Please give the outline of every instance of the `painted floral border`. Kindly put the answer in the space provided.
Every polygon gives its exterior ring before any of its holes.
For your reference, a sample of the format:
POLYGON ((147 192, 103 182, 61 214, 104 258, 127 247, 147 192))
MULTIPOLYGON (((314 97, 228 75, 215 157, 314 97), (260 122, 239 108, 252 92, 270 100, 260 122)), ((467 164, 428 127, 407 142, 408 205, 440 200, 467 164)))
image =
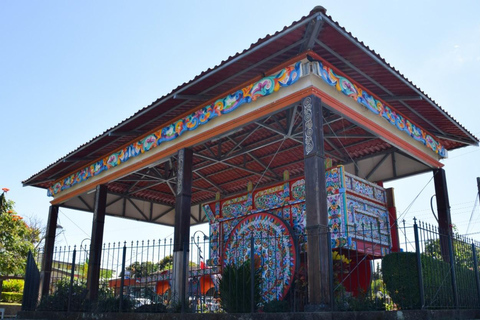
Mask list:
POLYGON ((243 105, 254 101, 260 97, 267 96, 277 91, 282 87, 286 87, 295 83, 302 75, 301 66, 301 62, 298 62, 293 65, 286 67, 274 75, 265 77, 260 80, 206 106, 175 122, 170 124, 151 134, 131 144, 119 151, 115 152, 63 179, 54 183, 48 190, 48 196, 53 196, 64 190, 68 189, 75 185, 123 163, 146 152, 159 146, 164 142, 174 140, 186 132, 195 130, 199 126, 207 123, 211 120, 233 111, 243 105))
POLYGON ((384 119, 399 130, 405 132, 414 139, 420 142, 444 159, 448 156, 447 151, 443 145, 442 145, 424 130, 414 124, 400 114, 394 111, 391 107, 376 99, 372 95, 353 83, 348 79, 339 75, 330 67, 325 65, 322 62, 318 61, 313 63, 317 65, 317 73, 328 85, 333 86, 339 91, 366 107, 368 110, 384 119))

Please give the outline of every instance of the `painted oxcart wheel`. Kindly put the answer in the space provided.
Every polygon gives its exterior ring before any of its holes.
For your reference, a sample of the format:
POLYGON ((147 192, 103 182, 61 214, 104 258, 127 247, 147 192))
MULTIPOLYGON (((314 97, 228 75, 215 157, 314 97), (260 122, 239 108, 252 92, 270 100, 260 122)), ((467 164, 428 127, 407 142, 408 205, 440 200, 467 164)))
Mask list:
POLYGON ((250 259, 251 238, 254 237, 254 251, 256 268, 261 268, 261 293, 264 301, 270 301, 274 299, 282 299, 287 293, 291 286, 296 266, 296 248, 294 239, 287 224, 279 218, 271 214, 265 213, 259 213, 248 216, 239 222, 230 234, 225 247, 224 261, 224 266, 230 264, 239 264, 250 259))

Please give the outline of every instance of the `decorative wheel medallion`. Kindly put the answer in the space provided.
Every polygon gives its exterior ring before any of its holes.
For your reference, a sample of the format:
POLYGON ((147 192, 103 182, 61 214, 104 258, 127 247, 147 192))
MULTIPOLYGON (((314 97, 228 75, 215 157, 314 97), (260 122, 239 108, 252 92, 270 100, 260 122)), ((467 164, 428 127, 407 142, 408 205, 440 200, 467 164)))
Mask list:
POLYGON ((239 222, 235 228, 231 232, 225 247, 223 265, 234 264, 239 264, 250 259, 251 238, 254 237, 254 251, 256 267, 261 269, 261 276, 262 282, 260 286, 263 299, 266 302, 276 299, 280 300, 286 295, 292 283, 296 265, 296 249, 294 240, 288 227, 283 220, 269 213, 259 213, 248 216, 239 222))

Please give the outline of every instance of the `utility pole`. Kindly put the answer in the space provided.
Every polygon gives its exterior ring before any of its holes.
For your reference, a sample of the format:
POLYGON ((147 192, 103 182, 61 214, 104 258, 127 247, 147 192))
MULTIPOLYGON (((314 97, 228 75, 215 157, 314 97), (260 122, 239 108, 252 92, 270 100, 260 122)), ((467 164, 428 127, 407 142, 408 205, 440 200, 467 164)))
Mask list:
POLYGON ((477 184, 478 194, 480 198, 480 177, 475 178, 477 179, 477 184))

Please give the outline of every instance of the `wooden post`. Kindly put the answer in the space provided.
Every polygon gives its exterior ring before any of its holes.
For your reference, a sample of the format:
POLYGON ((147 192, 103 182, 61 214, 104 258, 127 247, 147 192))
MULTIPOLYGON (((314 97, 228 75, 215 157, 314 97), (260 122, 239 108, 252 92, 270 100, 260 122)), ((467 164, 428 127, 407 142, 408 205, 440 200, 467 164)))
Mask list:
POLYGON ((54 205, 50 206, 46 232, 45 243, 43 257, 41 273, 41 298, 48 296, 49 292, 51 277, 52 264, 53 260, 54 246, 57 225, 58 213, 59 207, 54 205))
POLYGON ((434 177, 434 181, 436 197, 438 218, 439 231, 440 235, 440 246, 442 258, 446 263, 450 261, 448 240, 452 235, 452 227, 450 209, 447 186, 446 181, 446 177, 444 169, 440 168, 433 171, 434 177))
POLYGON ((178 164, 176 194, 175 216, 174 237, 174 259, 173 263, 174 285, 174 299, 182 303, 182 312, 184 312, 188 303, 187 297, 188 275, 187 276, 188 264, 188 256, 190 236, 190 223, 191 201, 192 177, 193 153, 192 149, 181 149, 178 153, 178 164))
POLYGON ((312 310, 324 310, 330 308, 331 300, 330 263, 329 259, 330 253, 330 239, 328 235, 328 222, 327 199, 325 175, 325 159, 323 129, 323 117, 321 101, 318 97, 312 95, 302 100, 303 112, 304 149, 306 207, 306 225, 308 240, 307 239, 308 269, 308 299, 312 310))
POLYGON ((107 190, 106 185, 100 185, 96 187, 95 202, 93 221, 91 237, 90 253, 89 258, 87 280, 87 288, 88 292, 87 297, 90 301, 96 301, 98 297, 98 291, 100 275, 101 260, 104 225, 106 208, 107 190))

